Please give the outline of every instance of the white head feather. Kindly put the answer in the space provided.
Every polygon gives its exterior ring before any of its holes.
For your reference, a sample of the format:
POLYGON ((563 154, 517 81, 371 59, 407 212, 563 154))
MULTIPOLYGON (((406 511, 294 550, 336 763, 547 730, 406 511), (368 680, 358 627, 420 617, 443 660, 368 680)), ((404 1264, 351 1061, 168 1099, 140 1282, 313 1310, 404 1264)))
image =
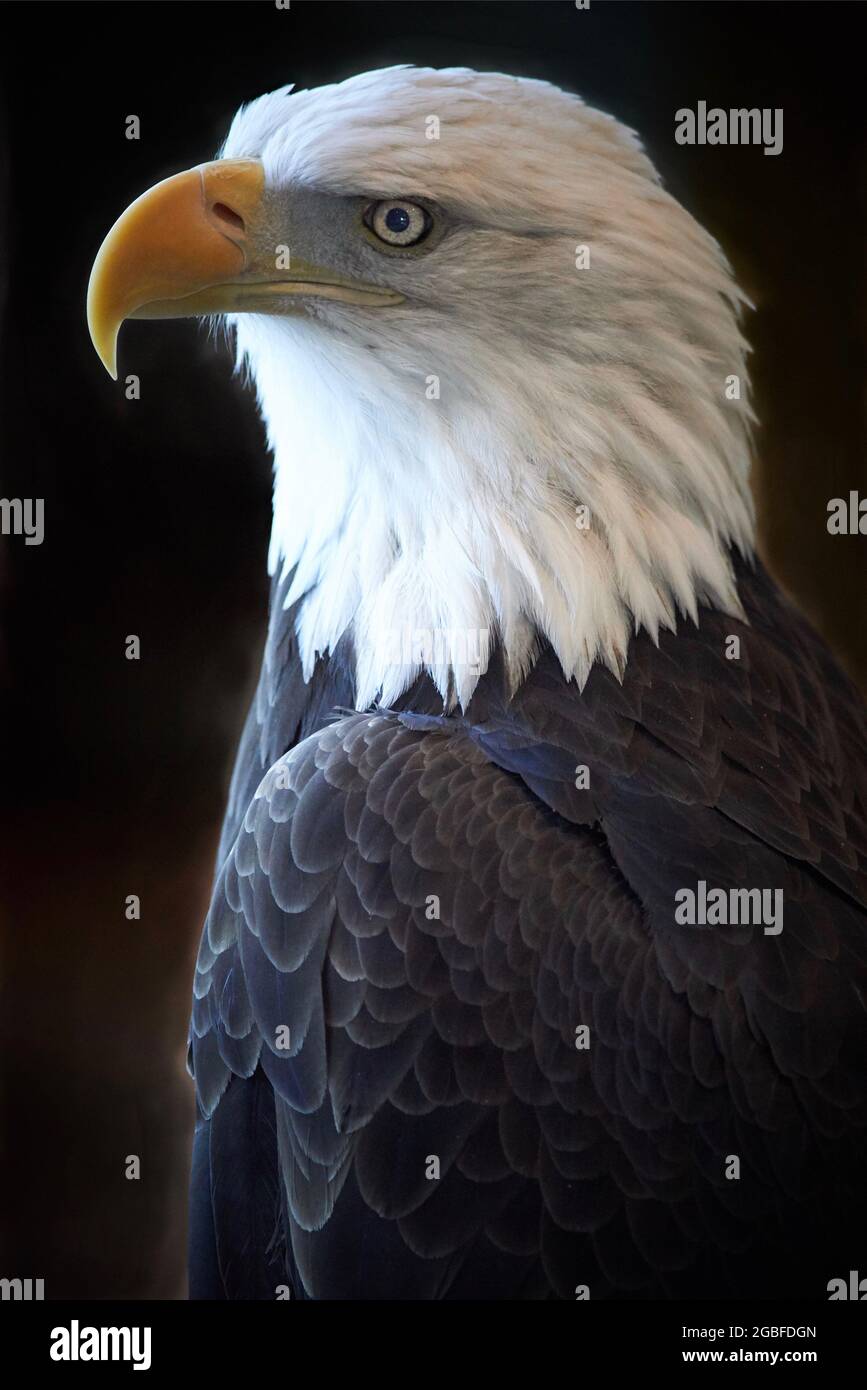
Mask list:
POLYGON ((704 600, 736 614, 740 609, 729 557, 731 543, 749 551, 753 538, 746 352, 738 321, 742 298, 718 244, 663 190, 636 137, 616 121, 547 83, 469 71, 390 68, 289 97, 289 88, 258 98, 235 117, 223 154, 262 158, 268 186, 380 197, 423 197, 449 210, 459 221, 431 254, 400 266, 408 303, 389 311, 311 300, 305 317, 237 317, 238 355, 252 370, 275 461, 274 519, 269 567, 298 567, 287 604, 303 595, 298 628, 305 673, 349 631, 357 654, 357 706, 394 701, 425 666, 449 705, 467 702, 486 662, 470 636, 484 631, 503 646, 513 683, 527 675, 542 639, 551 642, 566 675, 582 685, 596 659, 621 672, 631 631, 643 626, 654 636, 704 600), (433 651, 395 652, 395 633, 433 633, 433 651), (589 268, 576 269, 576 247, 589 246, 589 268), (726 378, 739 377, 740 399, 727 398, 726 378), (425 138, 431 115, 439 117, 439 140, 425 138))

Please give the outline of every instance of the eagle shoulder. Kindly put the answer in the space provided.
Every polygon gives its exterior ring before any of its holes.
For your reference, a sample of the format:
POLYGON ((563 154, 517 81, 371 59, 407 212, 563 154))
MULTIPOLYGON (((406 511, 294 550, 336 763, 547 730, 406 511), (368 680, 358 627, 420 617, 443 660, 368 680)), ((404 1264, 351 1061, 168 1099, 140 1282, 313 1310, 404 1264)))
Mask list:
MULTIPOLYGON (((436 1297, 484 1267, 487 1287, 534 1287, 568 1297, 578 1282, 596 1291, 688 1288, 710 1245, 745 1253, 781 1215, 779 1192, 805 1198, 812 1169, 797 1087, 754 1024, 754 1002, 715 974, 717 957, 702 938, 694 949, 662 943, 599 829, 569 822, 534 795, 520 777, 495 764, 467 732, 453 726, 410 727, 397 713, 345 717, 306 739, 268 769, 218 876, 197 965, 190 1053, 203 1114, 217 1113, 227 1087, 260 1071, 273 1089, 286 1221, 297 1276, 309 1296, 436 1297), (727 1183, 724 1156, 740 1154, 746 1181, 727 1183), (358 1253, 367 1242, 378 1254, 373 1266, 358 1253)), ((841 1116, 851 1098, 829 1085, 823 1106, 841 1116)), ((821 1055, 807 1080, 821 1089, 829 1058, 821 1055)))

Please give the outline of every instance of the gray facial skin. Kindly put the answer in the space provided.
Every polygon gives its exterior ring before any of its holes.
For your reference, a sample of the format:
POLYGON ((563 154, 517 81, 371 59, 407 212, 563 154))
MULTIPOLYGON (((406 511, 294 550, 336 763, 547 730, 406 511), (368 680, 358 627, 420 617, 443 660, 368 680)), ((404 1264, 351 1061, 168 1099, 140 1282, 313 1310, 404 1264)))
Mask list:
MULTIPOLYGON (((284 190, 266 190, 263 197, 261 221, 255 236, 257 254, 264 258, 279 246, 288 246, 291 257, 321 267, 327 267, 342 276, 400 291, 413 280, 412 265, 401 266, 402 262, 414 263, 435 250, 445 236, 457 225, 455 220, 428 200, 406 195, 406 201, 425 207, 432 219, 432 227, 417 245, 393 246, 379 240, 364 222, 364 211, 381 199, 372 196, 341 196, 296 186, 289 194, 284 190)), ((398 200, 404 195, 388 192, 382 199, 398 200)))

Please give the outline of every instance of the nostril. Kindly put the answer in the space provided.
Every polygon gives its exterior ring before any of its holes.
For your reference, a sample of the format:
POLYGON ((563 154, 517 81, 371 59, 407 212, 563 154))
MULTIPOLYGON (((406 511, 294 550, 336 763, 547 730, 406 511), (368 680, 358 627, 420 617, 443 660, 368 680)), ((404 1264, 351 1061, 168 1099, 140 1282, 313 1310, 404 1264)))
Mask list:
POLYGON ((217 220, 225 224, 226 229, 236 231, 245 231, 245 224, 243 218, 224 203, 218 202, 212 205, 212 213, 217 220))

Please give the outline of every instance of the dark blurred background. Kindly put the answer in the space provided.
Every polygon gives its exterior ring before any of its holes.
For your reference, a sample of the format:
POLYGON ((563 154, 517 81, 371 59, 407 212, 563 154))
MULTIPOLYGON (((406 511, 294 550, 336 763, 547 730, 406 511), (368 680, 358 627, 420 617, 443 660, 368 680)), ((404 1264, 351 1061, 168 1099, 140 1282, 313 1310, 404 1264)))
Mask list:
POLYGON ((230 356, 193 323, 132 324, 122 333, 122 367, 141 376, 141 400, 129 402, 103 371, 88 341, 83 310, 89 267, 105 231, 130 200, 159 179, 214 155, 238 104, 288 81, 307 87, 396 61, 490 68, 553 79, 639 130, 669 187, 722 241, 757 309, 747 324, 761 427, 755 480, 764 557, 862 684, 867 680, 863 538, 827 535, 827 499, 867 489, 865 445, 865 318, 867 303, 862 5, 647 3, 472 3, 260 3, 5 4, 0 12, 0 126, 1 496, 45 498, 46 537, 41 547, 11 537, 3 555, 2 999, 2 1277, 45 1277, 47 1297, 184 1297, 185 1184, 194 1108, 183 1061, 192 962, 206 901, 231 758, 257 669, 265 616, 270 470, 253 404, 231 375, 230 356), (682 148, 674 143, 674 111, 702 100, 724 107, 783 107, 784 152, 775 158, 749 147, 682 148), (124 659, 127 634, 141 637, 141 661, 124 659), (127 895, 141 896, 141 921, 125 919, 127 895), (124 138, 127 115, 141 117, 141 140, 124 138), (129 1154, 141 1156, 141 1180, 124 1177, 129 1154))

